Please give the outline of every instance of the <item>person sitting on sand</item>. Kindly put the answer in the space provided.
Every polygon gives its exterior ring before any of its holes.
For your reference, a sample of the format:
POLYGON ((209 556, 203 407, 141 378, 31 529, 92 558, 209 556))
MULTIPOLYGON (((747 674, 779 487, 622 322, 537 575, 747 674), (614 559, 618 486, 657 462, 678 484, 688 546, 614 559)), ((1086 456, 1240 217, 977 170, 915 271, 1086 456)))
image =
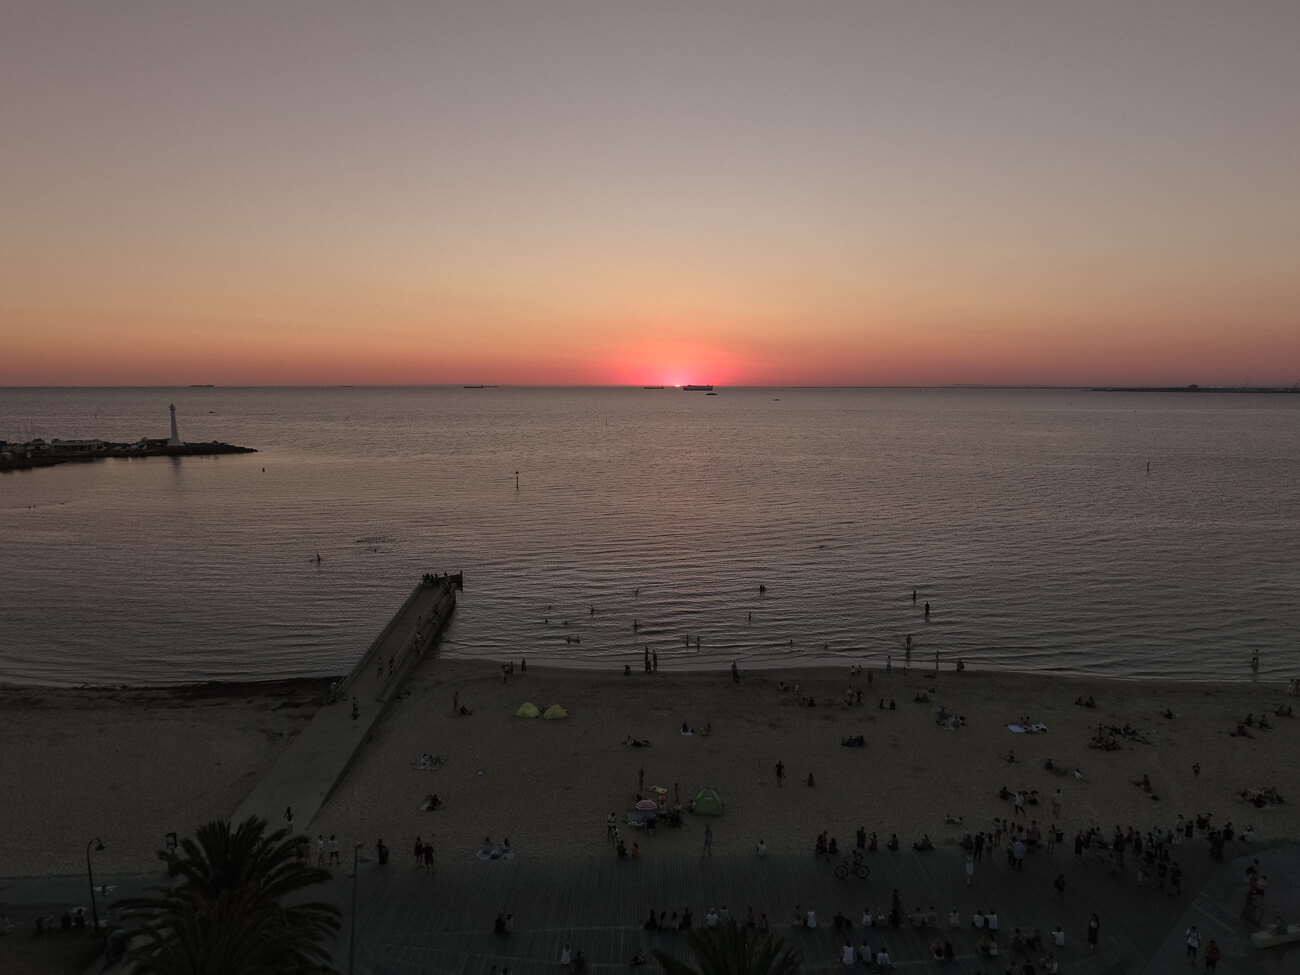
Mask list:
POLYGON ((639 967, 647 964, 648 960, 645 954, 639 949, 634 954, 629 963, 629 967, 639 967))
POLYGON ((923 833, 922 839, 912 844, 914 850, 922 852, 933 851, 934 847, 927 833, 923 833))
POLYGON ((680 734, 683 736, 692 736, 694 733, 693 729, 689 726, 687 722, 683 721, 681 725, 680 734))
POLYGON ((888 850, 897 852, 899 848, 899 841, 896 833, 892 833, 886 845, 888 850))
POLYGON ((763 839, 760 838, 756 845, 756 853, 760 858, 767 856, 768 849, 763 839))

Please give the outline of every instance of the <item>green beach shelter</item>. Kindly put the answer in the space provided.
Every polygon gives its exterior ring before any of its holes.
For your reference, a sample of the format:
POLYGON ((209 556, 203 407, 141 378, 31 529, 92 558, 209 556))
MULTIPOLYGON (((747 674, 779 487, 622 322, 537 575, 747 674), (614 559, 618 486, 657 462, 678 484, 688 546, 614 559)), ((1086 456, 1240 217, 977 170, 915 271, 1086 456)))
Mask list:
POLYGON ((544 719, 555 719, 567 717, 567 711, 557 703, 549 706, 543 713, 544 719))
POLYGON ((693 812, 700 815, 719 816, 723 814, 723 802, 722 798, 716 789, 711 787, 704 787, 695 795, 693 812))
POLYGON ((541 712, 537 706, 530 702, 524 702, 516 712, 516 716, 528 718, 536 718, 540 716, 541 712))

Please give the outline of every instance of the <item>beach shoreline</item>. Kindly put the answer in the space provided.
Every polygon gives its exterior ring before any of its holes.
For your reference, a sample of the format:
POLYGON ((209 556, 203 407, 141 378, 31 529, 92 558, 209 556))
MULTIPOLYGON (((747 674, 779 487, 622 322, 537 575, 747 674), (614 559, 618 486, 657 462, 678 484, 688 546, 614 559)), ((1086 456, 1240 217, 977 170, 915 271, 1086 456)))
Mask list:
MULTIPOLYGON (((1112 680, 918 668, 851 675, 848 668, 741 670, 738 683, 725 671, 678 673, 518 666, 507 683, 499 663, 430 657, 422 662, 313 822, 297 828, 371 846, 382 837, 402 860, 416 835, 434 839, 439 857, 472 857, 485 837, 508 838, 521 855, 556 857, 609 854, 604 820, 612 810, 621 824, 636 797, 659 784, 684 805, 705 785, 722 793, 726 811, 715 821, 689 816, 683 830, 622 830, 645 850, 679 854, 698 848, 703 822, 711 822, 719 851, 747 848, 762 837, 774 852, 809 850, 823 828, 848 847, 858 826, 909 844, 926 833, 940 846, 1015 813, 999 789, 1024 790, 1032 800, 1023 819, 1057 824, 1068 836, 1085 827, 1171 828, 1177 816, 1212 815, 1214 824, 1252 825, 1260 840, 1300 837, 1300 772, 1291 758, 1300 739, 1300 723, 1270 711, 1297 703, 1284 685, 1112 680), (1135 731, 1113 752, 1088 747, 1098 725, 1135 731), (523 702, 566 707, 569 717, 553 721, 515 717, 523 702), (1240 799, 1239 790, 1274 787, 1288 802, 1258 809, 1240 799), (1268 712, 1272 729, 1233 734, 1245 716, 1268 712), (1041 735, 1008 731, 1021 719, 1048 727, 1041 735), (947 729, 936 723, 941 708, 966 720, 947 729), (419 808, 435 792, 445 803, 436 813, 419 808), (1053 817, 1050 796, 1062 789, 1063 813, 1053 817), (436 771, 417 767, 425 754, 440 758, 436 771), (861 734, 864 748, 842 747, 841 740, 861 734), (646 749, 624 745, 628 736, 651 743, 646 749), (781 760, 787 777, 779 786, 773 769, 781 760), (474 711, 460 716, 452 700, 474 711)), ((107 850, 96 855, 97 871, 154 871, 166 832, 186 834, 208 819, 230 816, 324 699, 328 680, 202 685, 160 689, 0 688, 0 755, 18 785, 0 805, 8 830, 0 856, 0 877, 81 872, 87 839, 101 835, 107 850)))

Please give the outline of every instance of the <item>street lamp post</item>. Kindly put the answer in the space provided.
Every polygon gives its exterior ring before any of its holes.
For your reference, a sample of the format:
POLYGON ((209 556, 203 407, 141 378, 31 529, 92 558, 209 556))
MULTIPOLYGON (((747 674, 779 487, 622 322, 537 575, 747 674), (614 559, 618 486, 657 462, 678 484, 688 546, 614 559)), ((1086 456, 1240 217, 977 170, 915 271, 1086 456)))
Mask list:
POLYGON ((99 928, 91 857, 92 847, 94 852, 99 852, 105 849, 100 838, 96 837, 89 841, 87 845, 86 858, 92 909, 92 916, 95 933, 99 932, 99 928))
POLYGON ((356 932, 357 898, 357 877, 359 857, 359 851, 364 843, 355 842, 354 849, 351 900, 348 975, 353 975, 354 971, 356 932))

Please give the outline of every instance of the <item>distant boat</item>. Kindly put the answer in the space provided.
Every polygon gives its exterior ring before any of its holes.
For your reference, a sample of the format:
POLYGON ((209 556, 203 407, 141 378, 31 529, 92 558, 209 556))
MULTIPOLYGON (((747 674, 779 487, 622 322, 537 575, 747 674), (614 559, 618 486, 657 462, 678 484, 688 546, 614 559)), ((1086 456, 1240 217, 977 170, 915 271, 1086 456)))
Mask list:
POLYGON ((209 384, 190 384, 190 388, 214 388, 214 384, 207 383, 209 384))
POLYGON ((685 391, 703 391, 710 392, 714 389, 713 385, 686 384, 680 388, 685 391))
POLYGON ((659 389, 664 389, 665 387, 661 385, 647 385, 642 387, 645 389, 650 390, 659 389))
POLYGON ((463 388, 468 389, 475 389, 496 388, 495 386, 491 386, 480 384, 475 385, 464 385, 463 388))
POLYGON ((716 392, 710 391, 705 394, 708 396, 714 396, 718 395, 716 392))

